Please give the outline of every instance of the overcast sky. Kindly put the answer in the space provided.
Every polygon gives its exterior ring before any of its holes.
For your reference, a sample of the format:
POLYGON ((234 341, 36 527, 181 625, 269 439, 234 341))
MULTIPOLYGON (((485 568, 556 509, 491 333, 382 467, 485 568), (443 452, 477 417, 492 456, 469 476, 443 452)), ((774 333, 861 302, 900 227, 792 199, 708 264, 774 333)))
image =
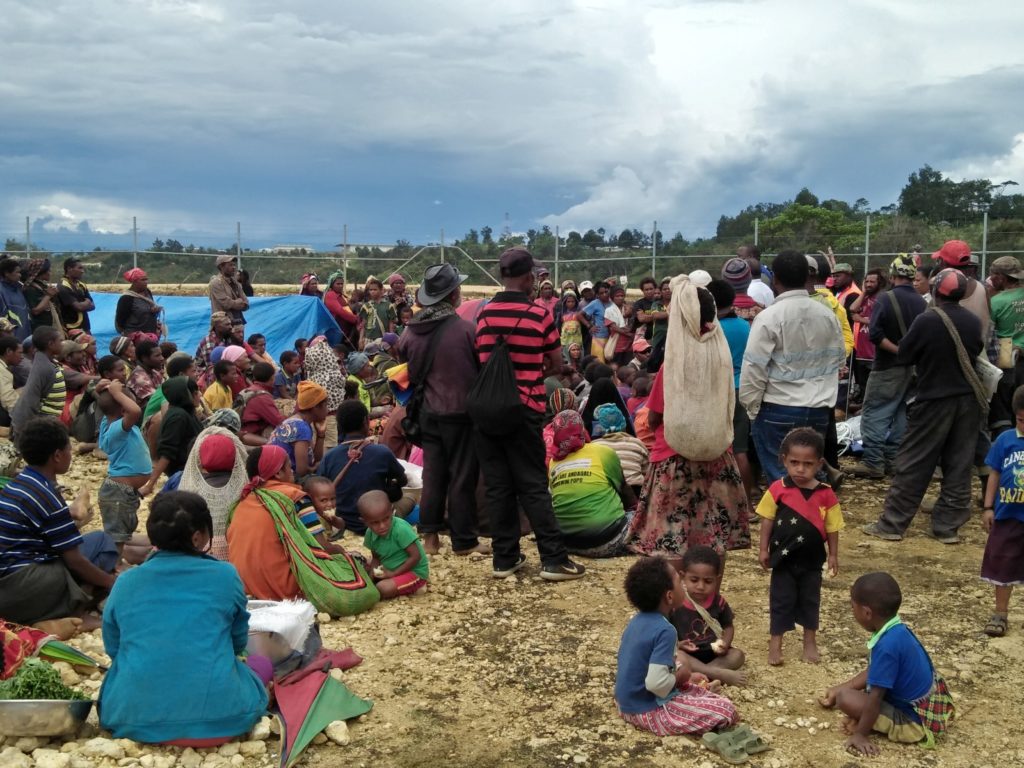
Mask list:
POLYGON ((195 242, 231 243, 239 219, 245 242, 335 243, 348 223, 350 242, 428 241, 488 225, 500 232, 507 211, 514 232, 547 224, 567 229, 649 227, 655 218, 665 234, 712 235, 719 216, 757 202, 787 200, 805 185, 822 198, 868 199, 874 208, 894 202, 909 173, 926 163, 952 175, 1024 181, 1024 12, 1008 0, 830 0, 703 1, 567 0, 372 2, 325 0, 0 0, 6 50, 0 72, 0 235, 23 237, 25 215, 36 221, 38 242, 56 249, 86 233, 129 231, 133 214, 143 231, 195 242))

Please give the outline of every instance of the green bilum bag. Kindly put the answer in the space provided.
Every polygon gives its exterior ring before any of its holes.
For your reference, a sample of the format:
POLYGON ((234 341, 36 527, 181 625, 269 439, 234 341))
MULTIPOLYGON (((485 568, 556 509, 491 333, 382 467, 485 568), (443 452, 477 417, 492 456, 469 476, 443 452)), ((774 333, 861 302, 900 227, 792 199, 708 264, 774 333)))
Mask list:
POLYGON ((325 551, 308 530, 295 516, 293 501, 280 492, 256 488, 254 492, 271 515, 280 538, 288 553, 293 573, 303 594, 317 609, 334 617, 355 615, 371 609, 380 599, 380 593, 368 575, 362 562, 348 554, 332 554, 325 551))

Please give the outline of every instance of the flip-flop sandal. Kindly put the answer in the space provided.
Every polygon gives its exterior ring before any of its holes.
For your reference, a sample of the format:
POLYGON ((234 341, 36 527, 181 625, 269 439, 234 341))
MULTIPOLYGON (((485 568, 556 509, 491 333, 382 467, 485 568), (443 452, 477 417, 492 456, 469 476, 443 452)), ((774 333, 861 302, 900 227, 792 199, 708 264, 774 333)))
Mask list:
POLYGON ((735 734, 731 732, 720 733, 710 732, 702 735, 702 742, 707 749, 717 754, 727 763, 734 765, 739 765, 744 763, 749 759, 749 755, 743 750, 742 746, 734 742, 735 734))
POLYGON ((753 755, 761 753, 771 749, 771 747, 760 734, 755 733, 751 733, 751 735, 742 742, 741 746, 748 755, 753 755))
POLYGON ((1000 614, 993 614, 984 627, 984 633, 991 637, 1004 637, 1008 630, 1008 617, 1000 614))

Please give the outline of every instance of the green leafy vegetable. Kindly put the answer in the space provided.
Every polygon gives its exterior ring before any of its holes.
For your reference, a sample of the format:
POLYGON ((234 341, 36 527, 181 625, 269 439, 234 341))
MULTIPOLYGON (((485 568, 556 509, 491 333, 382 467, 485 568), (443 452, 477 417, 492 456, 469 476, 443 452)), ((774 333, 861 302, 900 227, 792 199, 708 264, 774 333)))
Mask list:
POLYGON ((89 700, 88 696, 63 684, 59 673, 50 663, 34 658, 26 660, 10 679, 0 682, 0 700, 89 700))

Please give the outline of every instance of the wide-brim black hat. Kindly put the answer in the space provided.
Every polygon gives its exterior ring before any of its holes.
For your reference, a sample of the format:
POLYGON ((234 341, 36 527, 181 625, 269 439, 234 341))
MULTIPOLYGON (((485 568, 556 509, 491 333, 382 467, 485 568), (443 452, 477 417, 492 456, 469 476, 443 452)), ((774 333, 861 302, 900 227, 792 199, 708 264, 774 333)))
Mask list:
POLYGON ((442 300, 449 295, 469 277, 464 274, 459 274, 452 264, 445 263, 429 266, 425 271, 422 282, 417 290, 416 297, 418 303, 424 307, 432 306, 442 300))

